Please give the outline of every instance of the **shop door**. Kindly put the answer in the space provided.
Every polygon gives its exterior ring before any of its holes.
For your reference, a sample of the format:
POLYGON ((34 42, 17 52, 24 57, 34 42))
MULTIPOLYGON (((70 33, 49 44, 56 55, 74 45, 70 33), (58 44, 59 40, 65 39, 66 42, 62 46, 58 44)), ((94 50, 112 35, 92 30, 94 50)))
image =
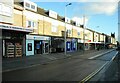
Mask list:
POLYGON ((48 54, 49 52, 49 43, 48 42, 44 42, 44 54, 48 54))
POLYGON ((76 43, 75 42, 71 43, 73 44, 73 49, 71 50, 75 51, 76 49, 76 43))
POLYGON ((42 54, 42 41, 35 41, 34 44, 35 48, 34 46, 35 49, 34 50, 35 54, 42 54))

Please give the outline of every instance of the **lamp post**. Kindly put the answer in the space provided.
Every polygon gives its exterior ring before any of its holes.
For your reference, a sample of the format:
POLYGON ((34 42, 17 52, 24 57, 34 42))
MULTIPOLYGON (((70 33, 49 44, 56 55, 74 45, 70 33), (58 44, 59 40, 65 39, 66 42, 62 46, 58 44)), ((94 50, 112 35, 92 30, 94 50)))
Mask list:
MULTIPOLYGON (((65 49, 64 47, 65 54, 66 56, 66 20, 65 22, 65 32, 64 37, 65 49)), ((64 14, 66 18, 66 12, 67 6, 72 5, 72 3, 68 3, 65 7, 65 14, 64 14)))
POLYGON ((83 15, 83 45, 84 43, 83 47, 83 51, 85 51, 85 15, 83 15))
POLYGON ((105 34, 104 36, 104 50, 105 48, 105 34))
MULTIPOLYGON (((96 34, 96 30, 95 33, 95 51, 96 49, 96 40, 97 42, 96 34)), ((98 28, 99 28, 99 26, 95 27, 98 28)))

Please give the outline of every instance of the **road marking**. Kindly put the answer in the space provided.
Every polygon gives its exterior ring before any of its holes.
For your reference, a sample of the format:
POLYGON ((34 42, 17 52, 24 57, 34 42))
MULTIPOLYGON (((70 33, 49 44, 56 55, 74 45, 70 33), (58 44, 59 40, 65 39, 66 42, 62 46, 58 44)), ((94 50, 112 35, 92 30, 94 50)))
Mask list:
POLYGON ((78 83, 84 83, 91 79, 91 78, 101 71, 106 65, 111 63, 115 58, 118 53, 119 52, 116 52, 114 57, 108 62, 107 62, 101 67, 95 71, 91 73, 91 74, 86 77, 81 81, 78 83))
POLYGON ((99 54, 95 56, 88 58, 89 59, 93 59, 105 54, 110 52, 114 50, 109 50, 111 51, 108 51, 104 53, 99 54))
POLYGON ((112 61, 113 61, 118 53, 117 51, 114 57, 112 57, 112 61))
POLYGON ((89 80, 99 72, 110 62, 106 62, 104 65, 95 71, 91 73, 91 74, 86 77, 81 81, 78 83, 84 83, 88 81, 89 80))

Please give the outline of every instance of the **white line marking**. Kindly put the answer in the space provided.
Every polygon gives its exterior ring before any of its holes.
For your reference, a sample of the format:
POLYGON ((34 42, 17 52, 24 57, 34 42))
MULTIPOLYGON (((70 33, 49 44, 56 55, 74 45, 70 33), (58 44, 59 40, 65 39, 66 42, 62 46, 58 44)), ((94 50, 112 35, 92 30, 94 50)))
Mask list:
POLYGON ((113 61, 118 53, 119 52, 116 52, 115 56, 112 57, 112 61, 113 61))
POLYGON ((108 51, 104 53, 99 54, 95 56, 88 58, 89 59, 93 59, 100 56, 110 52, 114 50, 109 50, 111 51, 108 51))
POLYGON ((101 66, 101 67, 90 74, 81 81, 81 83, 85 83, 86 82, 94 76, 105 67, 108 63, 107 61, 106 63, 101 66))

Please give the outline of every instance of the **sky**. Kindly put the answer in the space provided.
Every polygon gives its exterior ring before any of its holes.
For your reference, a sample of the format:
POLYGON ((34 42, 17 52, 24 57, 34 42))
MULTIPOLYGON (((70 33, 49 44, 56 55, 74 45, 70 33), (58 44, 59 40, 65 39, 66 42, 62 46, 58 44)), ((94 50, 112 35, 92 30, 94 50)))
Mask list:
POLYGON ((101 0, 97 1, 99 0, 73 0, 75 1, 71 0, 29 0, 33 2, 34 2, 40 7, 46 10, 52 10, 56 12, 61 16, 64 16, 65 10, 65 5, 69 3, 72 3, 72 5, 67 6, 66 15, 66 17, 70 18, 72 20, 76 20, 82 23, 80 24, 83 24, 83 16, 85 16, 85 26, 90 29, 94 30, 98 32, 108 34, 106 35, 111 35, 111 32, 114 33, 114 31, 117 39, 118 35, 118 6, 117 8, 118 4, 118 0, 108 0, 110 1, 101 0))

